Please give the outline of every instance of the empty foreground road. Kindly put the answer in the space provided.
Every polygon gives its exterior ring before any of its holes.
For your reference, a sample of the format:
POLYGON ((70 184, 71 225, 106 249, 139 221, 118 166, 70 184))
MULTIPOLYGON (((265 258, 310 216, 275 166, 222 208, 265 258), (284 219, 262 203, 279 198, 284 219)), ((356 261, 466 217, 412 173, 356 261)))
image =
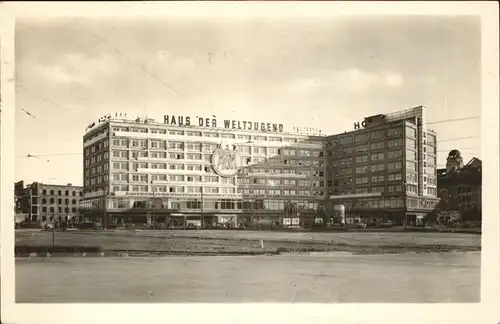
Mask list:
POLYGON ((115 302, 338 302, 478 302, 480 297, 480 253, 476 252, 456 253, 391 254, 373 255, 353 255, 345 253, 332 253, 304 255, 260 256, 229 256, 194 257, 181 256, 138 258, 54 258, 16 259, 16 301, 36 303, 115 302))

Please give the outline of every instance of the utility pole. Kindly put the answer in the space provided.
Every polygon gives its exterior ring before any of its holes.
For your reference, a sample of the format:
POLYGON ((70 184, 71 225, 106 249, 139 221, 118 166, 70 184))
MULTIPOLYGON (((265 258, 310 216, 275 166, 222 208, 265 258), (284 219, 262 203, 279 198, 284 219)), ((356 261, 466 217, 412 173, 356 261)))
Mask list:
POLYGON ((201 229, 204 229, 204 199, 203 186, 200 186, 201 194, 201 225, 201 229))

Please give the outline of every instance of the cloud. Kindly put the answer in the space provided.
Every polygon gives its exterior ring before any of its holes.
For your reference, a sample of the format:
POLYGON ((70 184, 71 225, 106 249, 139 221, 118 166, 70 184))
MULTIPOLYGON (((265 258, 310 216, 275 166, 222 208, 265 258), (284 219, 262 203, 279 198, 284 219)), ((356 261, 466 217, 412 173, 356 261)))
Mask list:
POLYGON ((400 87, 403 83, 403 79, 401 75, 397 73, 387 72, 370 72, 364 71, 354 68, 340 73, 341 77, 340 81, 344 81, 349 90, 357 92, 361 91, 365 91, 377 88, 386 88, 388 87, 393 88, 400 87))
POLYGON ((117 64, 117 60, 110 55, 104 54, 97 56, 86 56, 81 54, 70 53, 59 57, 53 62, 41 64, 39 62, 32 60, 24 64, 25 69, 31 70, 37 78, 45 83, 50 82, 62 84, 73 84, 84 85, 92 83, 99 79, 111 77, 118 72, 117 64))
POLYGON ((338 70, 333 73, 327 73, 313 77, 303 77, 292 81, 292 87, 294 91, 302 92, 306 93, 312 91, 330 91, 334 90, 339 92, 358 93, 366 92, 374 90, 378 91, 384 89, 401 87, 403 83, 403 79, 402 75, 398 73, 381 71, 382 72, 370 72, 361 70, 357 68, 338 70))
POLYGON ((401 75, 396 73, 390 73, 385 76, 385 84, 390 87, 399 87, 403 84, 403 80, 401 75))

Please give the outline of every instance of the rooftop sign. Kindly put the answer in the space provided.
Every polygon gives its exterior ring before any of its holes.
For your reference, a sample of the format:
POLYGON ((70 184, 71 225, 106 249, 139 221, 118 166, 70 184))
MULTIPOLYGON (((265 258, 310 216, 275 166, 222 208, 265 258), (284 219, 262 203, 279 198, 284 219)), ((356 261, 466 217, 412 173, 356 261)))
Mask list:
MULTIPOLYGON (((270 122, 257 122, 249 121, 233 120, 229 120, 225 119, 222 124, 225 129, 252 130, 267 132, 283 132, 283 124, 272 123, 270 122)), ((216 128, 219 124, 216 117, 212 116, 211 118, 201 117, 196 116, 194 119, 188 116, 184 116, 164 115, 164 123, 168 125, 187 126, 195 126, 211 128, 216 128)))

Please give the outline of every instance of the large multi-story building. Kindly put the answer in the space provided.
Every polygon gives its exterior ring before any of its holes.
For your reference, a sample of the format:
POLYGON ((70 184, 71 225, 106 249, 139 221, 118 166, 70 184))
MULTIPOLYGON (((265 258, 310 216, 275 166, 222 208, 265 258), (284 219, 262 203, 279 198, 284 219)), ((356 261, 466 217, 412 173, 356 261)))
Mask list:
POLYGON ((424 108, 420 107, 397 114, 376 116, 364 119, 364 129, 332 136, 307 135, 283 132, 283 126, 279 124, 225 120, 222 126, 215 119, 165 116, 162 124, 152 119, 138 118, 134 120, 107 117, 90 126, 83 138, 84 156, 84 199, 81 204, 81 212, 94 220, 102 220, 105 224, 163 222, 173 227, 203 220, 204 225, 229 222, 237 224, 263 221, 305 226, 323 221, 335 204, 344 204, 350 214, 362 217, 380 216, 400 223, 409 215, 416 216, 433 210, 436 202, 436 134, 424 128, 423 120, 424 108))
POLYGON ((225 121, 223 127, 218 128, 216 119, 204 119, 196 126, 190 125, 190 117, 165 116, 164 124, 148 119, 124 120, 110 117, 84 135, 84 201, 81 208, 85 214, 101 220, 105 213, 107 224, 126 222, 164 222, 173 227, 182 226, 190 222, 200 222, 203 213, 204 225, 230 222, 234 225, 262 220, 281 221, 291 225, 300 225, 305 216, 316 215, 318 202, 325 200, 326 190, 324 152, 324 137, 292 134, 282 132, 282 124, 225 121), (289 210, 289 217, 283 217, 283 210, 289 210))
POLYGON ((59 222, 79 222, 83 220, 80 216, 78 208, 83 195, 81 186, 73 186, 72 184, 62 185, 45 184, 37 182, 31 184, 24 187, 24 182, 22 181, 15 184, 16 207, 16 213, 26 215, 26 222, 34 224, 41 224, 59 222))
POLYGON ((340 204, 345 206, 348 216, 347 221, 390 222, 397 224, 413 223, 435 209, 439 201, 437 197, 436 164, 436 132, 426 128, 424 106, 390 114, 367 117, 362 123, 362 127, 355 125, 356 130, 328 137, 328 163, 327 182, 330 195, 328 201, 330 205, 340 204))
POLYGON ((456 213, 461 220, 481 221, 482 216, 481 208, 482 190, 482 161, 477 158, 472 158, 465 166, 460 151, 456 150, 451 150, 447 158, 446 168, 438 169, 438 195, 440 198, 439 210, 444 214, 448 214, 452 212, 456 213))

